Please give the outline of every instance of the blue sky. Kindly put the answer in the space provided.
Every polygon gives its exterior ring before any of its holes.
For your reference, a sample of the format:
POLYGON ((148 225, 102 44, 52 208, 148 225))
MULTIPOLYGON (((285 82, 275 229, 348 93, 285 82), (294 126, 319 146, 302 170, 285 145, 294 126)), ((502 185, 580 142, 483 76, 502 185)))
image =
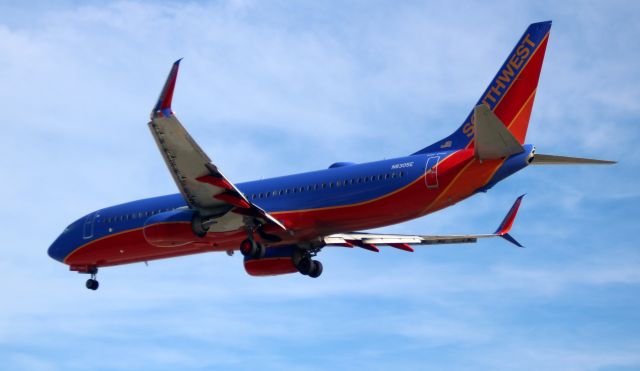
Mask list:
POLYGON ((0 356, 2 368, 35 370, 126 369, 324 370, 353 369, 640 370, 640 252, 636 240, 639 218, 640 131, 639 6, 636 2, 457 2, 453 5, 423 2, 144 2, 55 2, 0 3, 0 65, 3 142, 0 151, 4 205, 0 212, 4 242, 1 255, 0 356), (327 249, 321 256, 326 272, 316 281, 297 275, 258 279, 245 275, 239 255, 209 254, 105 269, 100 272, 101 289, 93 293, 83 288, 86 277, 72 273, 46 255, 47 247, 71 220, 107 205, 177 191, 144 124, 173 60, 184 57, 174 101, 176 113, 205 150, 234 182, 322 168, 336 161, 366 161, 408 154, 445 136, 461 123, 528 23, 550 19, 554 21, 528 137, 542 153, 600 157, 621 161, 614 167, 530 167, 490 190, 434 215, 384 229, 389 232, 420 233, 492 232, 516 196, 527 193, 512 233, 528 248, 521 251, 498 239, 472 245, 422 248, 412 254, 385 248, 380 254, 350 249, 327 249))

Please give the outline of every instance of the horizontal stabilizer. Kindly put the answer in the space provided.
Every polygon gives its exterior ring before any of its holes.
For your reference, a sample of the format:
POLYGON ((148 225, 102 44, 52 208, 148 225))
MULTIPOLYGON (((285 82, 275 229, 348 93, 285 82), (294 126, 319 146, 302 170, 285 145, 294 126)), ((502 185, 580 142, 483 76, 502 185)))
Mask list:
POLYGON ((583 158, 551 155, 539 154, 535 154, 531 163, 531 165, 570 165, 581 164, 602 165, 615 164, 616 161, 603 160, 583 158))
POLYGON ((511 156, 515 154, 521 153, 525 150, 519 142, 495 114, 487 106, 482 104, 475 107, 474 112, 475 148, 475 155, 477 159, 484 160, 497 159, 511 156))

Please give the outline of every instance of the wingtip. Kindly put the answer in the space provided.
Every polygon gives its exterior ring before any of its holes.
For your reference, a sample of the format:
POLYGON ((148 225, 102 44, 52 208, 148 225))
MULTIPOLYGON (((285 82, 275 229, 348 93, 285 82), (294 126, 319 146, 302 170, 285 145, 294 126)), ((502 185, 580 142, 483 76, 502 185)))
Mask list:
POLYGON ((161 92, 157 102, 151 115, 152 118, 158 114, 165 116, 169 116, 172 112, 171 105, 176 82, 179 69, 179 65, 183 57, 174 62, 161 92))
POLYGON ((517 198, 510 209, 497 229, 493 234, 501 236, 507 235, 511 228, 515 220, 518 211, 521 204, 522 200, 526 194, 523 194, 517 198))

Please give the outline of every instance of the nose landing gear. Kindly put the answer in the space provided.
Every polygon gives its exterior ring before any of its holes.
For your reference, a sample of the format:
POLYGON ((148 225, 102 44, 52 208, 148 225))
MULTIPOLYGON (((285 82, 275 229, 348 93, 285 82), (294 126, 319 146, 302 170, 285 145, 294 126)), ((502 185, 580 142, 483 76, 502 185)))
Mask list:
POLYGON ((98 268, 96 267, 92 267, 86 272, 81 272, 90 274, 90 278, 86 281, 86 288, 94 291, 98 289, 99 285, 99 283, 96 278, 98 270, 98 268))
POLYGON ((99 286, 99 282, 95 279, 94 279, 91 278, 86 281, 86 288, 92 290, 97 290, 99 286))

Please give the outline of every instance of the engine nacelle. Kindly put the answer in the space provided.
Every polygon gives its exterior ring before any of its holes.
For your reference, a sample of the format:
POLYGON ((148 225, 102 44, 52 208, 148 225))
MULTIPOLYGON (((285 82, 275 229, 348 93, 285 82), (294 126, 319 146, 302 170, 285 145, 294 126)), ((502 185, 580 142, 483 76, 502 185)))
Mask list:
POLYGON ((191 243, 198 242, 200 238, 195 235, 192 229, 191 222, 195 211, 188 209, 182 209, 169 211, 153 215, 146 220, 143 230, 143 234, 147 242, 152 245, 160 247, 173 247, 186 245, 191 243))
POLYGON ((280 275, 299 272, 294 263, 293 258, 296 248, 293 246, 279 246, 277 247, 270 247, 266 248, 266 253, 264 257, 259 259, 246 257, 244 259, 244 268, 247 273, 252 276, 267 276, 280 275))

